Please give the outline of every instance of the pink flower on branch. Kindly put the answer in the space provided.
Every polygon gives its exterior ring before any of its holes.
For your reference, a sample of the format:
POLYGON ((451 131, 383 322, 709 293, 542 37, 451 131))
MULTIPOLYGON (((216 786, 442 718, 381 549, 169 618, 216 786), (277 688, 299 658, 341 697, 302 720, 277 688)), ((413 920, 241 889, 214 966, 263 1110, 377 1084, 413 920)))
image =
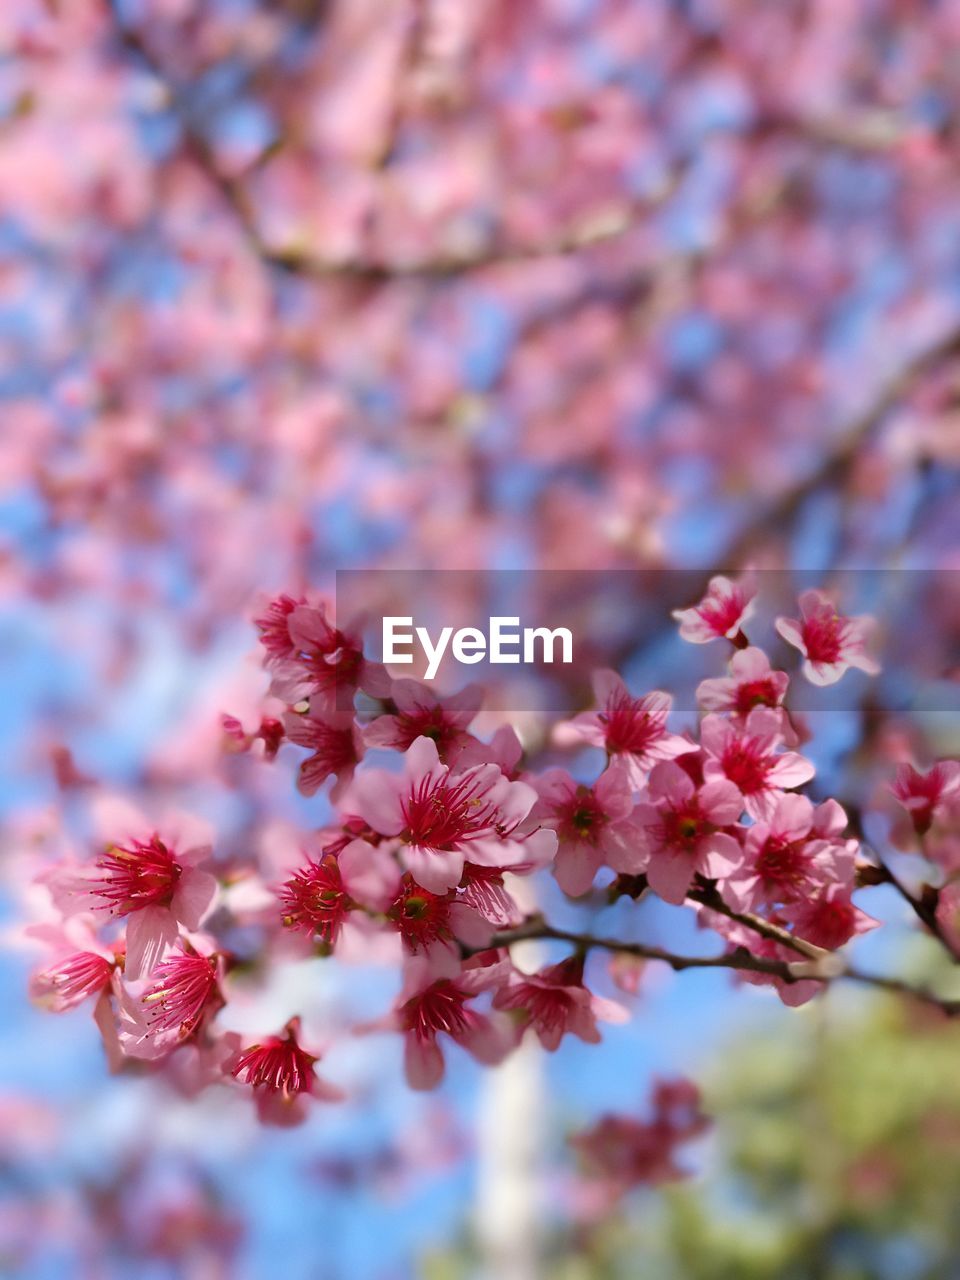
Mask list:
POLYGON ((435 742, 422 736, 405 752, 403 773, 393 774, 377 769, 358 772, 341 808, 367 822, 379 835, 396 838, 400 859, 419 885, 438 895, 459 885, 466 861, 496 868, 545 864, 556 849, 556 835, 546 830, 526 830, 523 826, 536 800, 536 792, 526 783, 508 781, 495 764, 480 765, 455 775, 439 759, 435 742))
POLYGON ((680 623, 679 632, 682 639, 699 644, 725 638, 744 645, 741 628, 753 613, 756 587, 752 582, 734 581, 718 574, 710 579, 706 593, 698 604, 689 608, 674 610, 672 616, 680 623))
POLYGON ((780 715, 768 707, 756 707, 741 724, 714 714, 707 716, 701 724, 701 744, 705 754, 704 776, 708 781, 725 778, 734 784, 743 796, 746 810, 755 820, 770 815, 783 789, 801 786, 815 776, 815 767, 798 753, 779 750, 783 742, 783 728, 780 715))
POLYGON ((849 617, 839 614, 835 605, 825 593, 817 590, 808 590, 799 597, 801 617, 797 619, 778 617, 776 623, 777 632, 804 655, 803 673, 811 683, 822 686, 831 685, 840 679, 849 668, 855 667, 870 675, 877 675, 881 669, 879 663, 867 652, 877 624, 871 616, 849 617))
POLYGON ((215 953, 203 954, 184 943, 172 952, 155 968, 143 990, 134 998, 123 992, 120 1001, 120 1042, 124 1053, 136 1058, 153 1059, 163 1056, 195 1035, 204 1023, 223 1007, 224 1001, 219 984, 222 976, 223 958, 215 953))
POLYGON ((368 746, 406 751, 421 735, 430 738, 436 743, 440 757, 449 760, 450 756, 472 741, 468 728, 480 709, 483 699, 483 691, 478 685, 469 685, 455 694, 442 698, 425 686, 411 679, 394 679, 391 684, 390 696, 395 707, 395 713, 377 717, 363 728, 363 739, 368 746))
POLYGON ((272 692, 291 705, 307 699, 313 712, 324 712, 338 708, 343 709, 359 688, 377 698, 389 693, 389 677, 382 666, 364 659, 360 632, 351 626, 340 630, 329 621, 323 603, 315 606, 281 595, 270 604, 256 621, 267 656, 267 663, 273 672, 272 692))
POLYGON ((262 1041, 242 1049, 227 1062, 226 1069, 236 1080, 252 1089, 260 1118, 266 1123, 283 1126, 295 1125, 305 1119, 304 1101, 309 1097, 326 1102, 342 1101, 345 1096, 341 1090, 318 1077, 314 1069, 319 1056, 308 1052, 299 1042, 299 1019, 293 1019, 279 1036, 268 1036, 262 1041))
POLYGON ((344 888, 338 856, 334 852, 323 853, 316 861, 309 859, 277 891, 283 910, 282 920, 285 927, 302 932, 332 948, 336 945, 344 921, 353 904, 344 888))
POLYGON ((591 1127, 571 1137, 570 1143, 583 1159, 588 1173, 606 1184, 611 1199, 616 1199, 636 1186, 662 1183, 686 1176, 676 1161, 677 1147, 703 1133, 710 1125, 701 1108, 699 1091, 691 1082, 683 1080, 657 1082, 653 1097, 653 1117, 648 1121, 615 1114, 604 1115, 591 1127))
POLYGON ((703 680, 697 688, 697 701, 708 712, 726 712, 741 720, 745 719, 756 706, 778 708, 782 705, 789 682, 788 673, 773 670, 768 657, 764 651, 753 646, 735 652, 729 663, 729 676, 703 680))
POLYGON ((299 764, 297 788, 305 796, 312 796, 332 773, 337 779, 329 795, 335 802, 352 778, 357 764, 364 754, 363 738, 351 712, 332 709, 322 715, 287 713, 283 722, 287 738, 296 745, 308 748, 311 754, 299 764))
POLYGON ((792 925, 795 935, 812 944, 831 951, 836 950, 855 937, 878 927, 880 922, 861 910, 852 900, 853 883, 836 882, 821 886, 815 893, 783 908, 782 917, 792 925))
POLYGON ((601 1038, 597 1025, 597 1019, 609 1022, 624 1022, 630 1016, 621 1005, 593 994, 583 984, 584 961, 582 956, 575 956, 530 975, 515 970, 507 983, 493 997, 493 1007, 500 1010, 515 1011, 524 1027, 532 1027, 543 1047, 549 1051, 557 1050, 564 1034, 571 1034, 588 1043, 598 1043, 601 1038))
POLYGON ((437 1036, 445 1035, 464 1048, 480 1062, 490 1065, 500 1062, 517 1043, 517 1036, 511 1022, 502 1015, 489 1016, 475 1009, 471 1003, 479 993, 500 987, 506 978, 510 965, 494 953, 484 952, 463 964, 449 952, 442 957, 414 956, 406 961, 404 986, 394 1012, 382 1023, 369 1029, 392 1029, 403 1031, 405 1073, 411 1088, 425 1090, 434 1088, 442 1079, 445 1068, 443 1052, 437 1036))
POLYGON ((124 844, 109 844, 92 866, 61 866, 41 875, 40 881, 47 886, 57 907, 67 915, 86 911, 116 919, 126 918, 126 975, 134 980, 151 971, 177 940, 181 927, 189 931, 196 930, 212 905, 218 889, 215 877, 197 865, 207 859, 211 848, 206 844, 178 848, 172 841, 166 843, 156 831, 146 835, 130 834, 124 844))
MULTIPOLYGON (((764 914, 763 919, 796 938, 826 951, 835 951, 858 935, 877 927, 878 923, 852 902, 852 885, 834 883, 822 886, 807 898, 764 914)), ((749 925, 708 909, 699 912, 699 922, 725 938, 732 948, 740 948, 761 959, 777 961, 795 973, 793 980, 749 970, 737 970, 737 981, 754 985, 773 986, 782 1002, 789 1007, 799 1007, 818 995, 825 986, 823 980, 809 974, 813 961, 799 950, 776 938, 762 935, 749 925)))
POLYGON ((805 902, 827 885, 838 883, 852 884, 858 841, 841 837, 847 823, 845 812, 835 801, 829 800, 815 807, 806 796, 783 793, 774 800, 767 819, 754 823, 743 835, 743 863, 723 882, 723 894, 728 903, 740 910, 754 911, 770 905, 805 902))
POLYGON ((603 749, 612 757, 624 763, 631 786, 637 790, 643 785, 650 767, 659 760, 669 759, 691 749, 691 743, 683 737, 668 731, 667 720, 673 700, 666 693, 653 692, 640 698, 633 697, 620 677, 614 671, 602 670, 594 673, 593 684, 598 710, 579 714, 571 721, 558 724, 554 736, 556 741, 564 745, 578 739, 603 749))
MULTIPOLYGON (((449 891, 441 896, 423 889, 408 872, 403 878, 399 893, 387 912, 387 918, 397 930, 408 954, 428 954, 438 947, 446 948, 457 954, 456 944, 461 943, 470 948, 487 946, 499 919, 491 924, 476 906, 478 900, 488 907, 488 900, 468 897, 466 893, 449 891)), ((487 868, 471 868, 469 863, 464 873, 465 882, 472 871, 471 884, 478 872, 481 878, 489 872, 487 868)), ((499 877, 495 871, 489 871, 490 877, 499 877)))
POLYGON ((115 971, 123 962, 123 946, 106 946, 99 942, 91 926, 84 917, 75 916, 56 924, 37 924, 26 927, 25 936, 38 941, 53 949, 54 958, 32 974, 29 985, 30 996, 39 1006, 55 1012, 62 1012, 75 1007, 94 995, 99 996, 111 989, 115 971))
POLYGON ((633 814, 642 834, 642 855, 636 869, 645 871, 650 885, 666 903, 683 904, 694 876, 698 874, 722 881, 740 864, 741 847, 734 828, 743 811, 743 798, 736 785, 725 779, 710 781, 698 786, 688 772, 675 762, 662 762, 652 770, 647 790, 633 814))
POLYGON ((378 847, 361 838, 351 838, 348 831, 342 836, 323 845, 317 855, 306 854, 303 865, 276 890, 283 910, 284 927, 300 932, 332 949, 336 947, 355 912, 381 915, 389 911, 400 890, 402 872, 391 850, 385 846, 378 847))
POLYGON ((636 872, 641 843, 637 825, 632 819, 633 795, 626 768, 614 762, 593 785, 578 783, 563 769, 548 770, 534 781, 540 797, 531 816, 555 832, 559 843, 554 868, 555 876, 562 889, 571 896, 578 897, 588 892, 600 867, 606 865, 620 872, 636 872))
POLYGON ((945 813, 951 801, 960 798, 960 762, 953 760, 943 760, 933 765, 925 772, 920 772, 907 763, 898 766, 894 780, 890 785, 890 790, 909 815, 915 831, 920 835, 926 834, 934 822, 945 813))

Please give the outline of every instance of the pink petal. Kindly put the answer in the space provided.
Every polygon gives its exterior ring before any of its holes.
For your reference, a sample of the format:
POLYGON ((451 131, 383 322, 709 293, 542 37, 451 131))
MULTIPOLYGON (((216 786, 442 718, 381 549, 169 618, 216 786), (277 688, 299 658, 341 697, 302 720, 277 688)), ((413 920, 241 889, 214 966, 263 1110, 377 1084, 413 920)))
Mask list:
POLYGON ((837 683, 845 673, 849 664, 845 662, 831 663, 813 662, 806 660, 802 667, 803 674, 810 683, 820 687, 826 687, 837 683))
POLYGON ((592 679, 593 690, 597 702, 600 707, 604 707, 612 697, 618 698, 630 695, 623 680, 615 671, 608 669, 601 669, 594 672, 592 679))
POLYGON ((182 873, 171 902, 171 914, 189 931, 196 930, 216 898, 218 887, 216 878, 210 872, 189 868, 182 873))
POLYGON ((689 889, 694 869, 691 859, 686 855, 675 856, 665 853, 659 853, 652 857, 646 872, 650 886, 663 901, 676 905, 682 905, 689 889))
POLYGON ((656 800, 662 798, 674 803, 687 799, 694 794, 695 788, 693 781, 683 768, 671 761, 658 763, 651 771, 648 786, 651 799, 656 800))
POLYGON ((797 787, 811 780, 815 774, 815 767, 811 762, 797 753, 787 752, 776 758, 767 775, 770 783, 781 788, 797 787))
POLYGON ((801 629, 797 620, 779 617, 775 620, 775 628, 782 638, 803 653, 807 652, 801 629))
POLYGON ((351 897, 370 910, 381 912, 386 911, 396 898, 400 888, 402 873, 395 859, 383 849, 376 848, 358 838, 348 844, 339 855, 338 863, 343 883, 351 897))
POLYGON ((128 980, 135 981, 151 973, 178 939, 179 935, 177 924, 171 911, 166 907, 152 906, 134 913, 129 917, 126 933, 126 950, 125 973, 128 980))
POLYGON ((437 850, 410 844, 401 846, 401 856, 405 865, 417 883, 430 892, 441 895, 457 886, 462 876, 465 858, 462 850, 437 850))
POLYGON ((404 771, 407 777, 420 778, 427 774, 438 776, 446 772, 446 768, 441 764, 436 743, 430 738, 424 735, 416 739, 407 750, 404 757, 404 771))
POLYGON ((737 821, 744 807, 744 800, 738 788, 730 781, 723 779, 706 783, 699 792, 700 808, 709 821, 717 825, 728 825, 737 821))
POLYGON ((608 818, 614 820, 625 817, 632 811, 632 790, 627 771, 621 763, 616 761, 607 768, 594 785, 594 794, 608 818))
POLYGON ((378 768, 356 774, 341 806, 346 814, 360 817, 374 830, 383 835, 397 835, 403 830, 405 823, 400 797, 403 783, 398 776, 378 768))
POLYGON ((710 845, 702 858, 702 870, 708 877, 721 880, 732 874, 742 863, 743 853, 738 841, 733 837, 724 833, 716 833, 704 839, 704 843, 710 845))
POLYGON ((554 874, 563 891, 574 898, 589 892, 600 864, 600 854, 594 847, 581 842, 572 842, 561 845, 558 851, 554 867, 554 874))
POLYGON ((442 1052, 435 1040, 422 1041, 413 1032, 406 1034, 404 1049, 404 1065, 407 1082, 412 1089, 420 1091, 430 1090, 438 1085, 444 1074, 444 1061, 442 1052))

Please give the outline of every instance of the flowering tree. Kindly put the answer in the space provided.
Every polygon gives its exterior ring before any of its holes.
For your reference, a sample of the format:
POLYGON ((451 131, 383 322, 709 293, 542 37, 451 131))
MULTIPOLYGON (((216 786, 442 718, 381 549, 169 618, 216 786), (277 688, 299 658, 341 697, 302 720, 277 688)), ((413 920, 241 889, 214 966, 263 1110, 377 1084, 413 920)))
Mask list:
MULTIPOLYGON (((251 1093, 264 1120, 293 1122, 342 1089, 333 1054, 376 1033, 402 1041, 410 1083, 429 1090, 463 1050, 485 1065, 598 1035, 669 968, 723 970, 792 1004, 822 999, 831 988, 884 989, 950 1014, 956 999, 948 978, 922 983, 899 953, 901 915, 953 961, 958 953, 956 384, 960 360, 960 208, 956 180, 956 6, 935 1, 495 0, 11 0, 0 17, 0 623, 9 675, 0 734, 10 751, 1 875, 15 940, 32 946, 31 995, 56 1011, 89 1002, 114 1072, 164 1082, 186 1097, 251 1093), (563 696, 513 714, 495 686, 442 692, 383 668, 320 596, 342 567, 634 571, 642 585, 555 678, 563 696), (319 957, 345 981, 370 961, 394 978, 394 1007, 337 1010, 318 1022, 270 984, 289 962, 319 957), (883 613, 849 578, 867 568, 903 571, 877 635, 859 611, 883 613), (807 569, 788 608, 762 584, 807 569), (255 615, 268 675, 250 660, 255 615)), ((653 1179, 677 1168, 673 1148, 697 1131, 694 1106, 673 1125, 667 1090, 643 1118, 618 1116, 602 1132, 653 1179)), ((231 1254, 234 1225, 202 1190, 197 1236, 231 1254)), ((101 1199, 119 1217, 120 1182, 101 1199)))
MULTIPOLYGON (((286 736, 298 749, 299 787, 310 796, 332 776, 335 811, 330 824, 287 845, 273 884, 259 858, 235 858, 218 885, 216 851, 181 818, 127 814, 91 858, 41 872, 56 919, 32 930, 56 949, 34 976, 34 992, 61 1011, 90 998, 111 1062, 142 1058, 163 1065, 188 1051, 199 1083, 232 1080, 251 1090, 263 1120, 289 1124, 303 1118, 305 1101, 343 1096, 314 1070, 321 1054, 304 1041, 297 1016, 248 1043, 220 1023, 234 990, 292 946, 336 958, 367 954, 400 966, 403 981, 394 1006, 375 1028, 403 1036, 407 1080, 414 1089, 432 1089, 444 1075, 445 1050, 454 1043, 485 1064, 498 1064, 531 1033, 550 1051, 568 1034, 597 1043, 598 1021, 623 1019, 627 1010, 590 989, 584 964, 593 950, 688 968, 727 967, 748 982, 773 985, 785 1005, 801 1005, 840 979, 896 991, 952 1014, 960 1003, 896 976, 866 972, 844 956, 844 944, 879 923, 852 900, 857 889, 891 883, 954 959, 958 954, 953 883, 960 818, 960 761, 944 761, 922 773, 904 764, 888 784, 902 811, 901 834, 943 877, 915 892, 894 875, 834 797, 815 803, 802 791, 816 775, 787 702, 789 680, 746 635, 756 588, 716 576, 699 604, 678 612, 681 635, 691 642, 731 644, 729 674, 702 682, 699 734, 669 731, 670 695, 659 691, 636 698, 614 671, 600 671, 595 680, 596 707, 554 730, 561 742, 577 735, 605 752, 603 772, 583 781, 564 768, 528 770, 519 738, 508 726, 487 743, 469 731, 481 703, 473 689, 447 700, 367 659, 355 634, 337 628, 324 605, 280 595, 257 620, 270 680, 266 705, 247 730, 236 716, 223 716, 228 748, 276 758, 286 736), (710 955, 683 955, 651 944, 561 929, 518 905, 514 885, 549 869, 569 898, 586 898, 604 871, 608 900, 654 893, 665 902, 690 908, 724 946, 710 955), (568 944, 569 958, 528 973, 514 962, 513 945, 534 937, 568 944), (398 758, 396 769, 374 767, 364 758, 368 747, 398 758), (343 699, 362 699, 367 712, 345 710, 343 699)), ((776 630, 803 654, 802 674, 818 686, 838 681, 853 666, 875 676, 881 667, 869 650, 872 619, 843 616, 824 592, 803 594, 799 619, 777 618, 776 630)))

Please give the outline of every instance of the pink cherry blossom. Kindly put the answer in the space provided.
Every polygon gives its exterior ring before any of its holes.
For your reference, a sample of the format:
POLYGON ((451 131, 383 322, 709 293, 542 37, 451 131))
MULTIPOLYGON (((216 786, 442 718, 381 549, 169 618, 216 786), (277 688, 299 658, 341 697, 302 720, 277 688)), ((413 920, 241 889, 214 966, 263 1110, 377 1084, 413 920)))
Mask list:
POLYGON ((946 812, 951 798, 960 796, 960 762, 953 760, 945 760, 936 763, 923 773, 907 763, 898 766, 895 778, 889 789, 907 812, 917 833, 923 836, 937 819, 946 812))
POLYGON ((802 669, 805 676, 813 684, 824 686, 837 682, 849 668, 856 667, 870 675, 878 675, 881 666, 867 651, 875 629, 875 620, 868 616, 848 617, 840 614, 831 599, 821 590, 808 590, 799 597, 801 619, 777 617, 776 628, 780 635, 803 654, 805 660, 802 669))
POLYGON ((571 1144, 584 1160, 589 1174, 604 1181, 608 1186, 611 1198, 615 1199, 636 1186, 674 1180, 685 1176, 676 1162, 677 1147, 706 1131, 710 1123, 701 1109, 699 1092, 691 1082, 683 1080, 657 1081, 653 1096, 653 1117, 648 1122, 624 1115, 605 1114, 593 1126, 571 1137, 571 1144))
POLYGON ((714 715, 707 716, 701 724, 701 742, 705 756, 704 775, 708 781, 725 778, 734 783, 742 795, 747 812, 757 820, 769 815, 783 789, 800 786, 814 777, 815 769, 811 763, 795 752, 782 752, 783 730, 779 713, 767 707, 755 707, 742 723, 714 715))
POLYGON ((161 1057, 196 1034, 204 1021, 214 1015, 225 1004, 219 986, 222 975, 222 958, 215 953, 204 954, 182 944, 173 950, 156 966, 142 991, 134 999, 124 993, 120 1038, 123 1051, 130 1056, 147 1059, 161 1057))
POLYGON ((740 636, 743 623, 752 616, 757 588, 752 581, 734 581, 718 574, 710 579, 706 593, 698 604, 689 608, 673 610, 673 616, 680 624, 679 635, 687 641, 700 644, 723 638, 735 640, 740 636))
POLYGON ((876 928, 880 922, 871 917, 852 902, 852 883, 833 882, 823 885, 817 892, 784 908, 782 914, 784 919, 791 924, 796 935, 813 944, 828 950, 836 950, 856 936, 876 928))
POLYGON ((503 867, 539 860, 555 848, 556 836, 544 830, 523 833, 520 829, 536 801, 536 792, 524 782, 508 782, 495 764, 480 765, 455 775, 440 761, 435 742, 422 736, 405 752, 403 773, 393 775, 383 770, 359 771, 343 803, 343 809, 360 817, 383 836, 397 837, 400 859, 421 886, 438 895, 458 886, 467 860, 481 865, 503 867))
POLYGON ((650 885, 659 896, 669 903, 682 905, 695 874, 723 881, 741 861, 741 845, 731 829, 741 815, 745 803, 737 787, 727 779, 712 780, 698 787, 688 773, 675 762, 661 762, 651 772, 648 787, 634 813, 634 818, 641 828, 644 847, 639 869, 645 871, 650 885))
POLYGON ((632 819, 633 802, 632 791, 626 768, 616 763, 609 766, 593 785, 578 783, 563 769, 549 770, 535 780, 539 799, 531 816, 544 826, 556 832, 558 843, 554 872, 562 889, 573 897, 581 896, 589 890, 600 867, 606 864, 619 871, 635 871, 640 853, 640 840, 636 825, 632 819))
POLYGON ((672 703, 670 696, 661 692, 654 692, 637 699, 632 696, 621 678, 614 671, 602 670, 594 674, 593 685, 598 710, 579 714, 571 721, 556 726, 555 739, 563 744, 577 738, 604 749, 610 756, 623 762, 632 787, 637 790, 643 785, 650 767, 657 761, 671 758, 691 749, 690 741, 667 730, 667 721, 672 703))
POLYGON ((341 630, 328 620, 324 603, 314 606, 282 596, 272 603, 258 621, 261 637, 273 674, 273 692, 291 705, 307 699, 313 712, 322 713, 344 708, 358 688, 375 696, 385 696, 389 689, 389 680, 382 667, 364 658, 360 632, 350 625, 341 630))
POLYGON ((306 796, 313 795, 332 773, 337 779, 330 793, 332 800, 336 801, 352 778, 356 766, 364 752, 363 737, 352 712, 333 709, 322 715, 289 713, 284 716, 283 724, 289 741, 310 750, 312 754, 299 764, 297 789, 306 796))
POLYGON ((410 874, 405 873, 398 892, 387 912, 387 918, 399 932, 405 948, 411 954, 426 953, 438 946, 456 951, 456 942, 472 947, 486 947, 495 930, 465 893, 449 892, 443 895, 433 894, 419 886, 410 874))
POLYGON ((743 721, 756 706, 779 708, 783 702, 790 679, 785 672, 773 670, 768 657, 764 651, 752 645, 734 653, 728 665, 729 676, 705 679, 697 687, 697 701, 708 712, 726 712, 743 721))
POLYGON ((828 884, 852 882, 858 845, 855 839, 844 840, 841 835, 846 825, 846 815, 836 801, 827 801, 816 807, 806 796, 783 793, 773 801, 767 819, 756 822, 743 835, 743 863, 724 880, 723 893, 728 902, 739 909, 752 911, 774 904, 792 904, 806 901, 828 884))
POLYGON ((340 1102, 345 1096, 341 1090, 318 1077, 314 1069, 319 1056, 304 1049, 299 1041, 299 1020, 293 1019, 280 1034, 269 1036, 258 1042, 240 1049, 226 1064, 226 1071, 242 1084, 252 1089, 260 1118, 266 1123, 283 1126, 296 1125, 305 1119, 304 1101, 308 1096, 324 1102, 340 1102))
POLYGON ((92 917, 73 916, 57 924, 36 924, 26 928, 25 935, 53 951, 53 958, 32 973, 29 986, 30 996, 38 1005, 56 1012, 62 1012, 75 1007, 93 995, 100 996, 111 989, 114 973, 123 960, 123 946, 107 946, 99 942, 92 927, 92 917))
POLYGON ((480 1013, 471 1004, 478 993, 503 985, 508 965, 491 953, 482 953, 462 967, 458 959, 447 951, 444 958, 415 956, 406 961, 404 986, 394 1012, 385 1025, 398 1027, 404 1033, 404 1058, 406 1077, 412 1089, 433 1089, 443 1076, 445 1067, 443 1053, 437 1037, 444 1034, 463 1047, 480 1062, 491 1064, 499 1062, 516 1043, 516 1036, 503 1015, 493 1017, 480 1013))
POLYGON ((375 913, 387 912, 400 889, 401 870, 392 854, 386 848, 377 848, 361 838, 350 839, 349 833, 344 833, 341 837, 321 843, 319 851, 313 856, 307 854, 299 868, 277 891, 285 927, 305 934, 331 948, 336 947, 352 913, 359 909, 375 913))
POLYGON ((478 685, 469 685, 455 694, 441 698, 425 685, 411 679, 394 679, 391 685, 389 695, 396 708, 395 713, 377 717, 363 728, 363 737, 367 745, 406 751, 419 736, 430 737, 436 742, 439 756, 447 760, 472 739, 467 731, 483 702, 483 691, 478 685))
POLYGON ((132 981, 151 971, 178 938, 180 927, 195 931, 212 905, 218 888, 214 876, 195 865, 208 857, 209 846, 179 849, 170 846, 155 832, 144 838, 129 836, 127 845, 109 844, 93 865, 57 868, 41 876, 57 906, 68 915, 83 910, 117 919, 127 918, 125 971, 132 981))
POLYGON ((506 985, 499 989, 493 999, 493 1008, 519 1012, 523 1026, 533 1028, 543 1048, 552 1051, 556 1050, 565 1034, 571 1034, 588 1043, 598 1043, 601 1038, 597 1025, 598 1019, 610 1022, 625 1022, 629 1016, 622 1006, 591 993, 583 984, 583 957, 574 957, 530 975, 515 971, 506 985))

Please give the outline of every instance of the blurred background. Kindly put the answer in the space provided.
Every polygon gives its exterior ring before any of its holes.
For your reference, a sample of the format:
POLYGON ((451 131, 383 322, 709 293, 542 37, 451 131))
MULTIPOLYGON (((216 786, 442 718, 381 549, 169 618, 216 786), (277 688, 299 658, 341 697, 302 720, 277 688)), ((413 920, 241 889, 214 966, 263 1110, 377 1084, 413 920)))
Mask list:
MULTIPOLYGON (((325 801, 297 798, 291 774, 222 762, 218 713, 250 707, 261 689, 251 616, 259 592, 332 591, 336 569, 781 569, 830 576, 870 568, 936 572, 941 588, 904 596, 901 625, 951 658, 919 692, 892 668, 853 705, 819 716, 811 753, 830 793, 867 808, 896 760, 958 753, 960 728, 943 696, 960 654, 960 502, 960 7, 952 0, 5 0, 0 12, 0 720, 4 952, 0 1010, 0 1273, 28 1277, 340 1278, 585 1277, 946 1278, 960 1276, 960 1094, 956 1027, 853 991, 789 1012, 770 991, 735 989, 724 974, 643 975, 630 1024, 609 1029, 601 1049, 570 1042, 548 1059, 532 1048, 486 1076, 458 1058, 437 1095, 410 1094, 392 1041, 362 1040, 331 1051, 329 1076, 347 1084, 361 1105, 324 1109, 299 1131, 264 1131, 234 1094, 187 1098, 150 1074, 108 1077, 89 1011, 43 1016, 25 998, 31 956, 17 945, 37 859, 83 843, 91 786, 173 798, 215 819, 226 856, 322 823, 325 801), (563 1137, 611 1108, 641 1114, 654 1076, 696 1078, 716 1124, 685 1156, 693 1180, 608 1206, 591 1194, 563 1137)), ((374 971, 335 972, 319 963, 282 973, 265 997, 273 1011, 311 1005, 319 1021, 389 1004, 389 980, 374 971)), ((936 960, 881 889, 863 904, 892 927, 857 944, 872 961, 928 971, 936 960)), ((656 635, 639 630, 620 650, 639 690, 670 681, 656 635)), ((644 908, 644 937, 686 941, 693 927, 670 908, 644 908)), ((601 929, 625 925, 620 906, 598 911, 601 929)))

